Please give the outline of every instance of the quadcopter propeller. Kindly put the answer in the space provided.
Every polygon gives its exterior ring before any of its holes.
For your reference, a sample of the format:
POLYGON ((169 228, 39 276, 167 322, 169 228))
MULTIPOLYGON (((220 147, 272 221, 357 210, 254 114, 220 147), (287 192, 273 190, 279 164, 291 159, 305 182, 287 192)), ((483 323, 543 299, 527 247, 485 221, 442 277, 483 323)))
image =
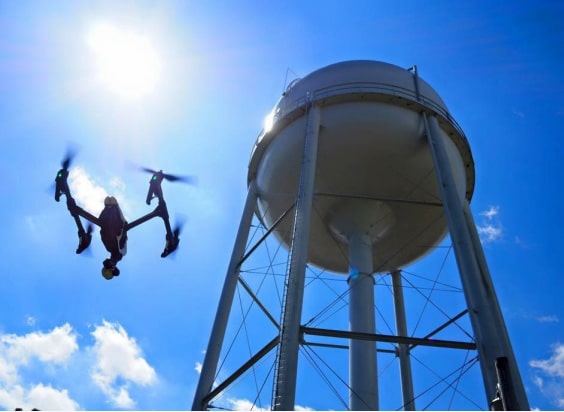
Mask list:
POLYGON ((179 242, 180 240, 179 236, 183 229, 185 221, 184 217, 178 218, 177 216, 177 223, 172 232, 172 238, 168 240, 165 250, 161 255, 161 257, 165 257, 170 256, 174 260, 176 255, 175 251, 176 252, 179 246, 179 242))
POLYGON ((55 183, 51 185, 49 189, 51 192, 55 191, 55 199, 58 203, 61 195, 65 193, 65 187, 67 187, 66 180, 69 175, 68 169, 77 153, 77 148, 69 145, 67 149, 66 153, 61 162, 61 169, 57 173, 57 175, 55 179, 55 183))
POLYGON ((172 182, 181 182, 194 185, 196 184, 197 180, 195 176, 182 176, 164 173, 162 171, 157 171, 149 168, 143 167, 139 167, 140 170, 155 175, 161 175, 166 180, 172 182))
POLYGON ((79 243, 78 247, 76 251, 77 254, 82 254, 82 256, 92 257, 91 251, 89 248, 92 238, 91 233, 93 232, 94 228, 93 224, 90 221, 87 225, 85 234, 81 235, 79 230, 79 243))
MULTIPOLYGON (((94 230, 94 225, 90 222, 89 222, 86 229, 86 232, 89 236, 94 230)), ((92 249, 89 247, 87 247, 83 253, 85 257, 91 258, 92 256, 92 249)))
POLYGON ((68 170, 78 151, 74 148, 68 147, 65 156, 61 162, 61 166, 64 171, 68 170))
POLYGON ((177 217, 177 223, 173 230, 173 234, 176 238, 177 237, 182 233, 185 222, 184 219, 178 219, 177 217))

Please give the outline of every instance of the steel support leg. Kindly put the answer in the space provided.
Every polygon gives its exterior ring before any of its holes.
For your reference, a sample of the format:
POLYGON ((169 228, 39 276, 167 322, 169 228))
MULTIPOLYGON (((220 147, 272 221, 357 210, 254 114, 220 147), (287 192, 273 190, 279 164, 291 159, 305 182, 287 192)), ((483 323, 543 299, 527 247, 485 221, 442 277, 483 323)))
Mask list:
POLYGON ((244 254, 252 220, 256 205, 257 193, 256 184, 254 180, 249 187, 246 201, 240 223, 234 247, 228 268, 210 338, 206 352, 200 376, 193 401, 192 410, 206 410, 208 406, 203 399, 209 394, 212 389, 230 312, 239 276, 240 268, 240 261, 244 254))
MULTIPOLYGON (((415 405, 413 383, 409 345, 399 343, 397 349, 400 366, 400 374, 402 390, 403 408, 406 412, 415 410, 415 405)), ((406 316, 403 291, 401 272, 397 270, 391 273, 393 292, 395 313, 397 336, 408 337, 406 316)))
POLYGON ((282 319, 273 398, 273 410, 294 410, 297 373, 300 331, 305 277, 309 240, 310 222, 314 189, 319 129, 320 129, 320 107, 313 105, 309 110, 308 116, 299 186, 298 190, 290 255, 290 260, 282 319))
POLYGON ((514 388, 519 410, 529 410, 529 404, 522 383, 496 295, 477 234, 475 226, 468 215, 467 200, 459 198, 440 128, 437 118, 423 113, 423 119, 437 177, 445 214, 454 250, 472 325, 476 340, 488 404, 495 397, 497 380, 495 362, 498 357, 507 357, 515 380, 514 388))
POLYGON ((464 200, 463 205, 464 214, 474 248, 484 284, 484 298, 496 321, 496 330, 502 337, 504 355, 497 356, 494 364, 498 362, 499 358, 506 358, 509 376, 512 384, 512 388, 506 388, 513 392, 511 396, 516 401, 512 403, 512 407, 521 410, 530 410, 529 404, 514 353, 494 287, 489 269, 482 246, 468 202, 464 200))

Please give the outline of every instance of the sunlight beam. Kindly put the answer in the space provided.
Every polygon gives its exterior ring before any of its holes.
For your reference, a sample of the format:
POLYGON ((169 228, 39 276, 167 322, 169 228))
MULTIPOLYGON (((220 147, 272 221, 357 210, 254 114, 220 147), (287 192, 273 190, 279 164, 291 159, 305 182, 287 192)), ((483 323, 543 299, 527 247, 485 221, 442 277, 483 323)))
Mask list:
POLYGON ((87 42, 94 55, 97 79, 101 84, 112 92, 126 99, 137 99, 154 91, 159 79, 161 65, 158 53, 148 37, 133 32, 120 29, 108 24, 97 24, 90 29, 87 36, 87 42))

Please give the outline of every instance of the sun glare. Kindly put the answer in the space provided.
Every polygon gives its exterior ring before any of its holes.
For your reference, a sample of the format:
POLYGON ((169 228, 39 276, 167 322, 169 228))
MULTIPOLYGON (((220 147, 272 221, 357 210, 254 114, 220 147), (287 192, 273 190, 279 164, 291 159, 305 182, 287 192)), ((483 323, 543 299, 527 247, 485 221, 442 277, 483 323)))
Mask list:
POLYGON ((87 42, 95 55, 95 65, 97 73, 97 77, 101 84, 113 92, 125 98, 138 98, 148 94, 154 90, 159 79, 160 64, 159 57, 152 43, 147 37, 128 31, 120 30, 113 26, 104 24, 100 24, 92 28, 88 34, 87 42))

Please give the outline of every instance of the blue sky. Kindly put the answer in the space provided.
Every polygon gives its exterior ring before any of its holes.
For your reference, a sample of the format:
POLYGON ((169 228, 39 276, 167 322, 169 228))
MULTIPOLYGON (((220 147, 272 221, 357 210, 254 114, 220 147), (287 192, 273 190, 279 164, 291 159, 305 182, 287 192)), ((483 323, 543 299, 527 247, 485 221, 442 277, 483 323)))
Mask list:
MULTIPOLYGON (((468 137, 476 165, 476 190, 471 204, 532 408, 564 409, 564 351, 561 258, 564 95, 564 26, 564 4, 555 1, 411 2, 407 1, 213 2, 93 2, 71 1, 44 2, 0 1, 0 169, 4 178, 4 200, 1 206, 3 281, 0 290, 0 408, 81 409, 189 409, 245 198, 248 159, 263 121, 288 81, 334 62, 355 59, 379 60, 405 67, 418 66, 420 75, 439 93, 468 137), (76 229, 63 203, 57 204, 48 190, 70 141, 80 148, 71 175, 73 193, 82 206, 97 215, 107 193, 117 196, 129 220, 151 211, 144 203, 149 177, 127 168, 128 161, 173 173, 198 175, 198 186, 163 185, 172 217, 186 220, 180 248, 173 260, 159 258, 165 241, 163 225, 155 220, 131 232, 121 277, 108 282, 99 275, 105 251, 96 233, 89 258, 75 255, 76 229), (94 46, 92 36, 101 26, 151 60, 128 69, 123 54, 106 53, 111 45, 94 46)), ((429 260, 404 269, 416 279, 431 278, 449 285, 457 282, 449 238, 429 260)), ((336 396, 319 385, 304 384, 320 378, 303 359, 297 400, 300 406, 316 409, 343 409, 336 396)), ((303 319, 313 316, 347 289, 343 278, 324 273, 319 293, 307 293, 303 319)), ((445 320, 413 296, 414 318, 407 320, 416 337, 445 320)), ((391 410, 402 406, 397 394, 397 364, 382 354, 379 365, 390 365, 391 379, 381 379, 382 407, 391 410)), ((243 382, 216 404, 228 408, 243 407, 255 397, 243 382)), ((418 407, 476 409, 458 393, 445 403, 421 396, 418 407)), ((453 316, 464 306, 440 295, 436 281, 424 289, 453 316)), ((462 392, 486 407, 475 366, 462 392)), ((230 373, 247 358, 250 348, 241 349, 219 375, 230 373)), ((419 358, 436 370, 449 361, 441 355, 422 353, 419 358)), ((346 378, 346 353, 326 354, 346 378)), ((383 307, 377 329, 384 333, 392 319, 383 307)), ((322 325, 339 325, 344 312, 338 311, 322 325)), ((259 399, 268 408, 271 384, 266 384, 259 399)), ((251 353, 272 337, 267 333, 253 341, 251 353)), ((384 277, 380 301, 384 307, 389 299, 384 277)), ((276 307, 275 288, 267 302, 276 307)), ((337 384, 337 392, 346 397, 346 390, 337 384)), ((425 390, 425 377, 415 390, 425 390)), ((260 320, 249 327, 257 332, 260 320)))

